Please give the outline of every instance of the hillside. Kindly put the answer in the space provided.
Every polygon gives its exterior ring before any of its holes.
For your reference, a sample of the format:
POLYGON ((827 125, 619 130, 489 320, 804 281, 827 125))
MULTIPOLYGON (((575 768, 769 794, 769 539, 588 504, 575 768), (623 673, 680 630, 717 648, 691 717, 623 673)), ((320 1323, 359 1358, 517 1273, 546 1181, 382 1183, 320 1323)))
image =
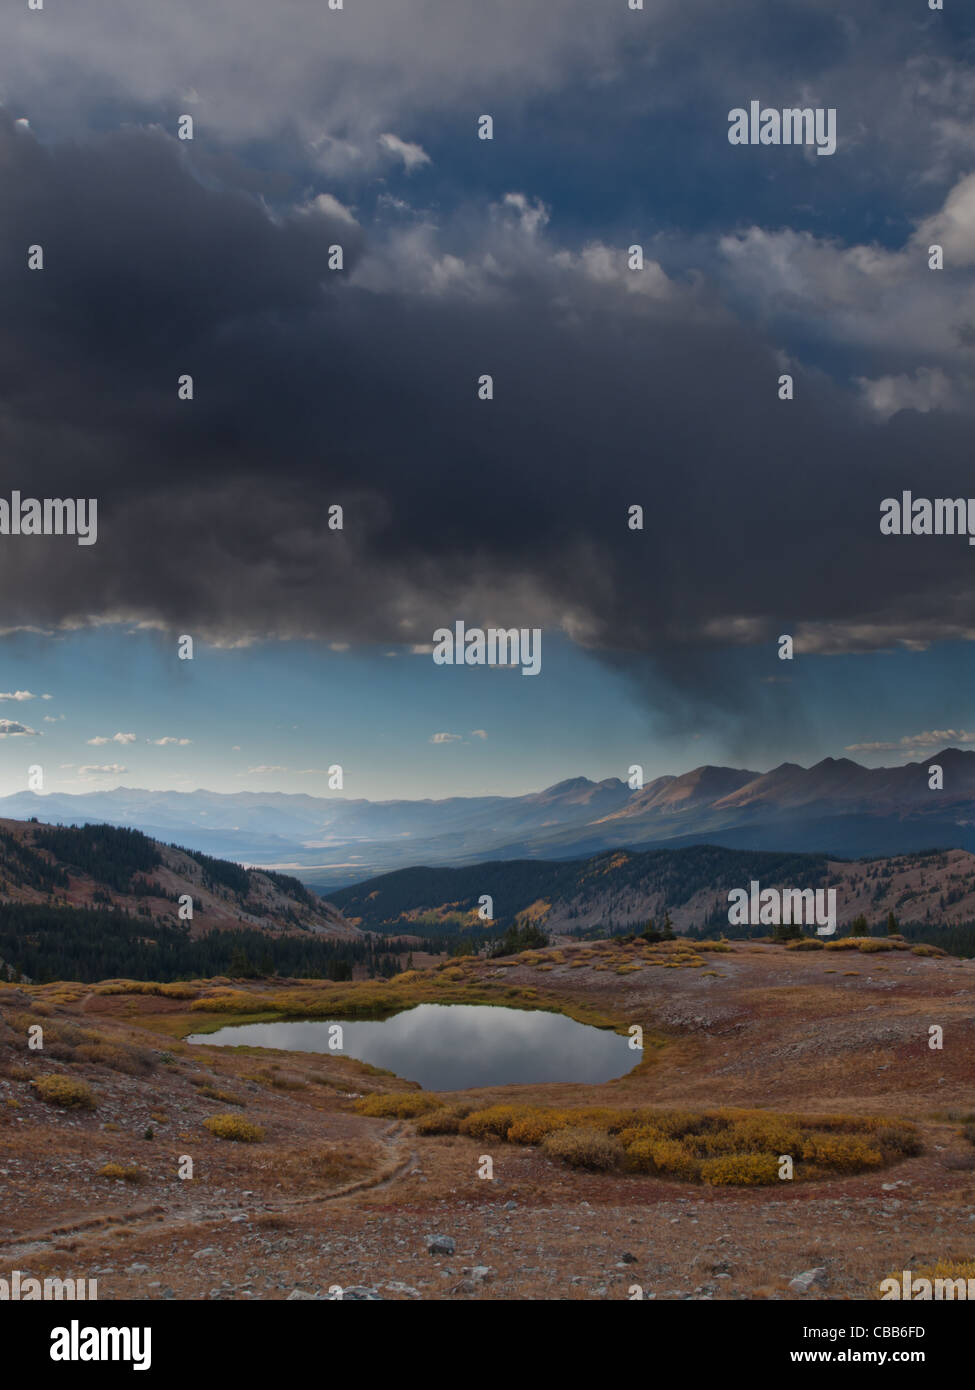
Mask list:
POLYGON ((497 861, 464 868, 416 868, 383 875, 332 894, 347 920, 369 931, 428 933, 484 930, 476 909, 481 895, 492 896, 496 928, 531 919, 552 934, 634 929, 669 912, 677 933, 713 926, 727 927, 728 891, 758 879, 762 887, 836 887, 838 923, 847 923, 862 913, 873 927, 882 925, 892 910, 901 922, 936 928, 975 922, 975 855, 957 850, 846 862, 818 855, 738 851, 709 845, 641 852, 618 850, 577 861, 497 861))
POLYGON ((140 916, 160 925, 180 926, 179 898, 187 894, 192 900, 192 919, 187 923, 191 937, 214 930, 242 928, 274 934, 300 931, 345 938, 358 934, 332 906, 292 877, 242 866, 149 839, 140 832, 103 825, 70 828, 0 819, 0 904, 117 910, 140 916))
POLYGON ((327 903, 291 877, 253 869, 153 841, 137 831, 102 825, 68 828, 5 820, 0 823, 0 979, 90 981, 121 975, 139 979, 172 980, 194 975, 233 973, 240 976, 273 973, 351 978, 355 970, 386 974, 398 967, 383 940, 364 936, 327 903))

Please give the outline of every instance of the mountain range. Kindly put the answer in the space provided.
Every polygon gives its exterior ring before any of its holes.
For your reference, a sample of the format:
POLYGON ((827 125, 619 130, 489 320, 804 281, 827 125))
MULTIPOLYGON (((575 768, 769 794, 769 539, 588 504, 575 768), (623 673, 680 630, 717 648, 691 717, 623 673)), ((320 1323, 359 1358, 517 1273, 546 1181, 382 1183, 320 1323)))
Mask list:
POLYGON ((384 801, 273 792, 155 791, 125 788, 78 794, 19 792, 0 799, 0 816, 76 825, 94 821, 135 828, 158 840, 184 842, 215 856, 290 871, 315 888, 331 889, 410 865, 465 865, 484 859, 579 858, 613 848, 644 849, 708 843, 735 849, 822 853, 842 857, 880 856, 934 848, 975 849, 975 752, 948 748, 923 760, 896 767, 867 768, 847 758, 827 758, 809 768, 787 762, 767 772, 706 765, 680 775, 662 775, 635 791, 617 777, 595 782, 580 776, 527 795, 384 801), (932 790, 929 767, 940 766, 944 786, 932 790))
POLYGON ((836 922, 840 928, 862 915, 870 928, 884 933, 889 915, 940 944, 964 947, 961 954, 971 954, 975 943, 975 854, 958 850, 908 854, 876 859, 834 860, 823 854, 735 850, 708 845, 638 851, 614 850, 584 859, 566 861, 508 860, 445 868, 418 867, 394 871, 336 891, 330 903, 351 927, 390 936, 468 935, 475 943, 486 934, 478 907, 489 895, 492 930, 532 925, 554 935, 584 933, 602 937, 618 930, 642 931, 651 919, 659 927, 668 917, 676 933, 712 928, 729 933, 729 890, 746 888, 755 880, 765 889, 835 889, 836 922))

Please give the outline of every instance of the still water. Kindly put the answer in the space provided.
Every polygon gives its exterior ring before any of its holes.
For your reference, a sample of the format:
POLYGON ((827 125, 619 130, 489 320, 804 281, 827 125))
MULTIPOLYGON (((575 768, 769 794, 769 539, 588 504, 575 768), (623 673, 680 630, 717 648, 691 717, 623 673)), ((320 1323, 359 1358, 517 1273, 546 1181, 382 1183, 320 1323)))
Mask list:
POLYGON ((224 1027, 212 1033, 189 1035, 187 1042, 347 1055, 386 1069, 429 1090, 455 1090, 485 1086, 550 1082, 600 1083, 623 1075, 640 1062, 643 1054, 629 1048, 629 1038, 579 1023, 560 1014, 489 1006, 424 1004, 382 1020, 286 1021, 224 1027), (329 1047, 330 1030, 337 1022, 342 1028, 342 1051, 329 1047))

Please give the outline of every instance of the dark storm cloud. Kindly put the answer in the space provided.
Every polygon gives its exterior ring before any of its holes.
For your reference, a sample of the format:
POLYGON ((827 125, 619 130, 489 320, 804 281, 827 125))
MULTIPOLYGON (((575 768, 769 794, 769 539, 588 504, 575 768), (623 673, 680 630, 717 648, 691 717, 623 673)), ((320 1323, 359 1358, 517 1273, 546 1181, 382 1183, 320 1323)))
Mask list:
POLYGON ((430 228, 372 241, 338 206, 320 203, 273 219, 254 197, 199 180, 180 145, 159 133, 135 131, 47 149, 6 120, 0 130, 0 370, 4 386, 0 432, 5 492, 99 498, 98 545, 83 551, 56 538, 5 537, 0 544, 0 628, 129 619, 229 641, 304 634, 340 641, 426 642, 442 623, 560 626, 581 643, 661 659, 683 685, 710 679, 686 654, 695 647, 771 642, 780 630, 804 633, 808 651, 972 635, 973 553, 962 539, 881 538, 878 502, 906 487, 929 496, 968 495, 970 421, 960 414, 903 412, 881 425, 847 386, 796 365, 797 400, 777 400, 781 345, 727 307, 718 284, 704 277, 671 280, 649 263, 637 293, 620 248, 559 249, 547 236, 543 211, 522 198, 481 217, 481 242, 446 257, 430 228), (328 246, 346 247, 346 272, 327 271, 328 246), (45 270, 27 271, 26 246, 44 244, 45 270), (477 401, 476 379, 492 372, 497 399, 477 401), (177 400, 179 374, 194 375, 196 400, 177 400), (627 507, 645 507, 645 531, 627 529, 627 507), (345 530, 328 530, 329 505, 345 507, 345 530))

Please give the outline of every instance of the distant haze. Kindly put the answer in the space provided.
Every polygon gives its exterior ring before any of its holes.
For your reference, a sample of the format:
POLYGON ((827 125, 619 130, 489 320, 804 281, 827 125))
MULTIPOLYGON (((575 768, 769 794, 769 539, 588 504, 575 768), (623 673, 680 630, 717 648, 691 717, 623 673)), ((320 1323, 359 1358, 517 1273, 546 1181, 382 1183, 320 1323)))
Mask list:
POLYGON ((920 762, 892 768, 866 768, 848 759, 825 759, 809 769, 788 762, 767 772, 704 765, 678 776, 663 776, 634 791, 616 777, 597 782, 579 776, 529 795, 385 801, 267 792, 153 791, 123 788, 77 795, 21 792, 0 799, 0 816, 74 824, 102 821, 137 828, 156 838, 250 864, 289 869, 310 884, 328 888, 417 863, 434 866, 470 863, 487 858, 572 858, 619 846, 635 848, 708 842, 744 849, 821 851, 840 856, 881 855, 928 847, 975 849, 975 752, 947 749, 920 762), (942 767, 943 789, 931 789, 929 767, 942 767))

